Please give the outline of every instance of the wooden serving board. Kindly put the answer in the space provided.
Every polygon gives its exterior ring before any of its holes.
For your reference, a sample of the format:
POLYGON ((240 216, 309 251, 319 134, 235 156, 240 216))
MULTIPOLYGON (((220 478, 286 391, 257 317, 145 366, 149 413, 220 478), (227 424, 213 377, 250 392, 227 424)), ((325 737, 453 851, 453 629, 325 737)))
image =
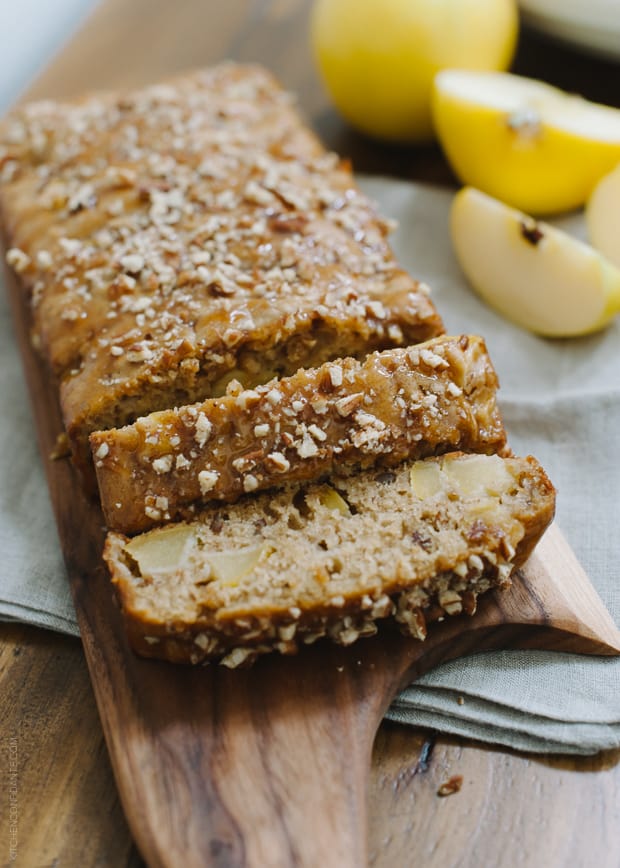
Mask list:
MULTIPOLYGON (((97 506, 83 496, 68 462, 47 459, 62 428, 54 387, 28 341, 28 313, 13 281, 8 284, 36 418, 37 430, 81 628, 84 647, 118 787, 132 832, 150 866, 287 866, 357 868, 366 864, 366 788, 373 738, 387 705, 400 687, 440 661, 486 648, 535 647, 599 654, 620 654, 620 635, 557 528, 552 528, 509 592, 484 599, 474 619, 451 619, 434 629, 425 644, 388 632, 345 649, 320 644, 303 650, 296 658, 265 657, 251 670, 229 672, 219 667, 192 669, 138 659, 129 650, 102 562, 103 522, 97 506)), ((36 87, 37 95, 64 95, 92 86, 128 84, 229 55, 266 61, 277 72, 285 54, 297 49, 280 39, 308 4, 290 0, 268 3, 237 2, 210 4, 219 14, 201 30, 191 26, 191 10, 204 22, 204 2, 167 3, 155 23, 148 0, 132 2, 110 0, 83 34, 36 87), (236 45, 222 41, 222 27, 238 34, 236 45), (262 43, 267 22, 275 31, 262 43)), ((297 83, 304 93, 303 74, 297 83)))
POLYGON ((7 274, 11 303, 35 413, 37 431, 79 620, 83 643, 114 771, 129 825, 149 866, 253 868, 268 866, 287 868, 358 868, 366 864, 366 794, 372 744, 384 711, 398 690, 437 663, 486 648, 532 647, 605 655, 620 654, 620 635, 557 527, 552 527, 508 591, 484 597, 474 618, 452 618, 437 626, 423 644, 385 629, 379 636, 344 649, 324 642, 302 650, 297 657, 268 656, 249 669, 231 671, 221 667, 184 667, 137 658, 129 648, 100 554, 105 536, 100 508, 82 493, 70 462, 48 460, 62 426, 53 383, 28 340, 28 312, 15 281, 7 274))

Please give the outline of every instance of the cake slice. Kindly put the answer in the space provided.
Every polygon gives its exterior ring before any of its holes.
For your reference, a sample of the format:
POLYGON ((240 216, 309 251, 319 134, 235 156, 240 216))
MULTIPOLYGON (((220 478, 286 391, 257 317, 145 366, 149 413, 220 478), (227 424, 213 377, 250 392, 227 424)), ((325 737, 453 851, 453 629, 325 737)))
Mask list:
POLYGON ((388 225, 355 185, 349 166, 324 150, 270 74, 261 68, 228 63, 130 93, 95 95, 70 103, 42 102, 20 107, 0 125, 0 216, 9 248, 7 258, 33 308, 33 338, 58 378, 64 422, 76 461, 86 473, 91 468, 88 435, 95 430, 123 426, 148 413, 222 394, 233 376, 247 388, 341 356, 362 357, 375 350, 427 340, 443 330, 426 288, 401 270, 387 241, 388 225))
POLYGON ((294 653, 300 643, 310 643, 325 635, 344 645, 376 632, 378 621, 392 616, 405 632, 423 640, 428 619, 475 610, 477 596, 491 587, 506 585, 513 569, 524 562, 554 515, 555 489, 536 459, 452 453, 442 457, 404 463, 392 469, 364 471, 357 475, 248 497, 231 506, 218 505, 204 511, 193 522, 172 524, 130 539, 118 533, 109 533, 104 554, 120 599, 131 645, 139 654, 181 662, 216 660, 234 668, 266 652, 294 653))
POLYGON ((363 363, 347 357, 250 390, 231 387, 225 397, 150 415, 125 428, 91 434, 91 444, 107 528, 133 534, 170 519, 189 516, 198 503, 215 500, 234 501, 243 494, 290 482, 312 481, 332 472, 347 473, 377 464, 390 467, 406 458, 418 458, 455 450, 492 453, 505 448, 505 433, 496 403, 497 378, 480 336, 440 337, 408 349, 393 349, 370 355, 363 363))

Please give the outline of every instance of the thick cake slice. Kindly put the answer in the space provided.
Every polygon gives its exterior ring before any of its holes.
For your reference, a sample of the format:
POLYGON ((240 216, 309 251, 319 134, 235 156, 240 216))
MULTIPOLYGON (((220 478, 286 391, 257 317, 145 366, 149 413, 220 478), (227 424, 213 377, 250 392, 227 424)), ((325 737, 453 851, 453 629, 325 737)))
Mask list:
POLYGON ((387 242, 388 227, 354 183, 349 167, 324 149, 299 118, 288 95, 260 67, 226 64, 133 93, 92 96, 72 103, 40 102, 20 108, 0 126, 0 214, 9 248, 6 261, 16 271, 33 307, 33 338, 59 378, 62 409, 73 452, 83 469, 90 465, 89 435, 91 431, 121 426, 144 414, 222 394, 232 376, 249 387, 334 358, 425 340, 443 331, 426 289, 401 271, 387 242))
POLYGON ((350 358, 328 363, 252 390, 230 390, 226 396, 183 408, 155 413, 127 427, 90 435, 105 519, 109 528, 132 534, 161 522, 187 515, 199 501, 235 500, 242 494, 288 483, 315 480, 331 472, 346 473, 376 464, 390 466, 410 457, 419 458, 454 450, 493 453, 505 447, 505 434, 496 403, 497 378, 481 337, 440 337, 408 349, 393 349, 371 355, 362 363, 350 358))
POLYGON ((423 640, 428 619, 475 610, 477 595, 489 588, 506 584, 514 567, 523 563, 554 515, 555 489, 535 459, 455 454, 402 464, 395 469, 366 471, 354 476, 248 497, 234 505, 208 508, 194 522, 169 525, 131 539, 116 533, 109 533, 104 553, 121 601, 131 644, 138 653, 183 663, 215 659, 233 667, 251 661, 256 655, 273 650, 293 654, 299 643, 309 643, 325 635, 344 645, 376 632, 376 621, 392 615, 405 631, 423 640))

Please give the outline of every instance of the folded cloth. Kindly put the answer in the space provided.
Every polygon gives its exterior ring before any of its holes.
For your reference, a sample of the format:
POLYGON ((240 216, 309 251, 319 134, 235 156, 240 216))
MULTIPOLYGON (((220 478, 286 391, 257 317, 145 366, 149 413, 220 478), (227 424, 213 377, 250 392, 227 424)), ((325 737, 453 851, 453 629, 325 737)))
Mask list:
MULTIPOLYGON (((450 192, 384 178, 364 178, 361 184, 386 213, 401 223, 393 244, 404 267, 433 287, 434 298, 450 333, 472 332, 484 335, 502 383, 501 405, 513 449, 520 454, 535 453, 558 488, 558 522, 616 622, 620 622, 620 462, 615 457, 620 441, 620 320, 602 334, 576 340, 543 340, 509 324, 478 300, 463 279, 450 246, 448 224, 450 192)), ((388 713, 389 719, 529 751, 589 754, 620 745, 620 659, 591 658, 537 651, 504 651, 476 655, 441 666, 402 692, 388 713)), ((0 421, 0 539, 5 565, 0 578, 0 616, 77 635, 77 628, 41 466, 38 459, 24 383, 4 297, 0 305, 0 381, 5 406, 12 409, 0 421)), ((575 215, 560 222, 574 234, 583 235, 583 219, 575 215)))
POLYGON ((3 563, 0 569, 0 619, 21 621, 67 633, 79 634, 45 479, 38 452, 29 400, 14 337, 5 293, 0 291, 0 392, 4 409, 0 419, 0 549, 3 563))

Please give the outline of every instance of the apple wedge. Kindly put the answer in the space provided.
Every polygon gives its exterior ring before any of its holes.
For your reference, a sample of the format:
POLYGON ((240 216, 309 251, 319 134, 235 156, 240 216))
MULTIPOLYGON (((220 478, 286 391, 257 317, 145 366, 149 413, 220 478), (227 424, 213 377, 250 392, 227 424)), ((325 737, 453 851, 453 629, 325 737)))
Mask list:
POLYGON ((586 221, 589 237, 592 245, 604 255, 613 264, 620 267, 620 164, 614 171, 604 177, 596 186, 587 204, 586 211, 586 221))
POLYGON ((463 188, 455 197, 451 212, 451 232, 455 253, 463 271, 472 287, 487 303, 516 324, 538 334, 549 337, 569 337, 587 334, 605 327, 620 310, 620 271, 590 246, 545 223, 540 222, 473 188, 463 188))
POLYGON ((593 103, 566 93, 542 82, 505 73, 468 71, 451 69, 441 72, 435 77, 432 104, 436 133, 449 162, 463 183, 476 187, 524 211, 538 215, 574 209, 584 204, 597 182, 620 162, 620 110, 593 103))

